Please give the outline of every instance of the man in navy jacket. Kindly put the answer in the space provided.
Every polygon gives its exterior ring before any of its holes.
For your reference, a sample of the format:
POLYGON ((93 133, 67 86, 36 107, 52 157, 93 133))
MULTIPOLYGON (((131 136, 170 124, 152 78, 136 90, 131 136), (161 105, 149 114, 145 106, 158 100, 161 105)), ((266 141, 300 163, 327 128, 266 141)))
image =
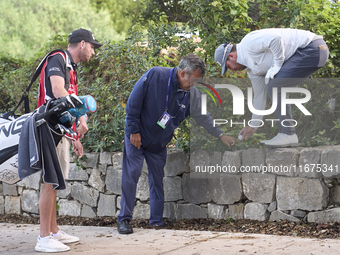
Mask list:
POLYGON ((165 164, 167 155, 166 146, 172 138, 174 131, 186 117, 190 115, 190 106, 191 108, 191 115, 199 125, 203 126, 210 134, 221 139, 226 144, 230 146, 235 144, 235 139, 225 135, 218 126, 214 127, 212 118, 209 114, 205 115, 201 115, 200 99, 201 95, 195 87, 190 87, 190 78, 202 78, 206 71, 204 62, 197 56, 193 54, 189 54, 181 60, 179 66, 174 68, 156 67, 152 68, 145 73, 134 86, 127 103, 126 110, 125 137, 123 153, 121 208, 118 218, 118 232, 122 234, 129 234, 133 232, 130 222, 132 218, 132 214, 135 204, 136 189, 143 165, 144 158, 148 166, 148 175, 150 194, 150 225, 163 225, 164 196, 163 181, 165 164))

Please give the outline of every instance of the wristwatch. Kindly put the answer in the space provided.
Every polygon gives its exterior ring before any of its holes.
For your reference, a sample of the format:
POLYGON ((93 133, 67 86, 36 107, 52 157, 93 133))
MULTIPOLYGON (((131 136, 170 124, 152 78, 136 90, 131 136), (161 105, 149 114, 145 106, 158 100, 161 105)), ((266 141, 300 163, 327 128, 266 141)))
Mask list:
POLYGON ((223 131, 221 134, 220 132, 219 138, 220 138, 224 135, 226 135, 223 131))

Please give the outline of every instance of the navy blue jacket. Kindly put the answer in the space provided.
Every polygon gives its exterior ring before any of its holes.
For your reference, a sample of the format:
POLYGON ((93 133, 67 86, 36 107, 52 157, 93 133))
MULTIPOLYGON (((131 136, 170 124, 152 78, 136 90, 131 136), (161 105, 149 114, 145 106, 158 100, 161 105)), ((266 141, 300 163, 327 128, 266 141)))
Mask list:
POLYGON ((208 112, 207 115, 201 115, 201 96, 196 87, 192 87, 189 92, 179 88, 179 83, 176 74, 177 67, 173 68, 173 71, 170 84, 169 102, 168 113, 173 117, 165 129, 160 127, 157 122, 163 114, 165 110, 165 106, 168 83, 171 68, 161 67, 153 67, 146 72, 136 83, 129 97, 126 108, 126 114, 125 133, 129 139, 130 134, 141 133, 142 148, 152 152, 158 152, 165 149, 166 145, 171 141, 174 131, 181 123, 185 119, 190 115, 190 107, 192 108, 191 113, 191 117, 193 117, 197 124, 202 126, 213 136, 218 137, 223 131, 217 126, 213 128, 213 119, 208 112))

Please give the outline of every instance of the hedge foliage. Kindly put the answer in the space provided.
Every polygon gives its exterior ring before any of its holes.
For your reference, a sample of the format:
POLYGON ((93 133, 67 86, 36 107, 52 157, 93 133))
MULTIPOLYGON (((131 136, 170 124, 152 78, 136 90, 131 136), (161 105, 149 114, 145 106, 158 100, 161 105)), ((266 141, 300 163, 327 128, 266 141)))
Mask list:
POLYGON ((96 11, 90 4, 90 0, 75 0, 71 1, 65 0, 46 0, 42 1, 38 0, 0 0, 0 29, 1 33, 0 42, 1 47, 0 52, 3 51, 13 56, 23 58, 27 60, 33 57, 33 54, 41 49, 48 42, 49 38, 59 35, 67 34, 76 29, 81 27, 85 29, 90 29, 97 38, 105 38, 108 40, 118 40, 124 38, 117 34, 113 28, 109 12, 103 9, 96 11))
MULTIPOLYGON (((335 31, 340 31, 339 3, 330 4, 325 8, 322 0, 299 1, 287 1, 279 5, 280 9, 276 16, 269 11, 276 1, 256 1, 263 15, 257 20, 251 20, 247 14, 248 1, 239 1, 239 5, 232 5, 234 9, 228 9, 232 19, 237 20, 237 25, 223 22, 229 16, 224 13, 229 3, 236 1, 223 0, 214 2, 206 1, 200 6, 194 6, 186 11, 196 14, 195 27, 189 22, 185 27, 175 23, 168 23, 166 19, 161 17, 158 22, 152 21, 143 26, 139 24, 132 27, 126 39, 116 42, 104 42, 104 46, 96 51, 96 55, 89 63, 80 65, 78 71, 79 95, 91 94, 97 101, 97 111, 90 116, 88 122, 90 132, 84 137, 83 144, 86 151, 121 151, 124 137, 125 107, 128 97, 135 83, 145 71, 154 66, 175 67, 182 57, 189 53, 195 52, 205 60, 208 71, 206 81, 213 84, 213 78, 220 78, 220 67, 214 62, 213 53, 217 45, 226 40, 237 42, 250 30, 268 27, 279 27, 280 18, 285 27, 294 27, 308 29, 323 35, 330 49, 331 56, 326 66, 310 78, 307 84, 303 84, 312 94, 312 98, 305 107, 313 113, 313 120, 305 118, 298 109, 293 108, 293 116, 302 121, 303 125, 296 127, 302 145, 311 146, 326 144, 338 144, 340 127, 339 105, 340 99, 339 87, 336 79, 330 80, 330 78, 340 78, 340 72, 338 56, 340 45, 335 31), (184 31, 195 32, 195 28, 200 33, 202 40, 178 37, 174 34, 184 31), (286 12, 291 12, 290 18, 282 18, 286 12), (311 15, 317 9, 317 15, 311 15), (335 108, 330 109, 334 103, 335 108)), ((6 112, 14 108, 28 84, 29 80, 42 57, 50 50, 56 48, 66 48, 66 36, 57 35, 30 60, 15 59, 4 53, 0 53, 0 112, 6 112)), ((188 119, 175 132, 175 138, 169 146, 176 146, 185 150, 189 149, 190 126, 193 133, 201 135, 198 142, 194 142, 190 145, 199 148, 225 150, 226 147, 188 119)), ((258 146, 258 141, 276 134, 276 128, 260 129, 257 134, 246 142, 238 143, 233 149, 244 148, 258 146)), ((227 104, 222 108, 215 108, 211 99, 208 103, 208 109, 213 109, 220 118, 229 119, 234 118, 232 114, 232 104, 227 104)), ((240 83, 247 74, 243 72, 229 73, 225 75, 241 87, 244 93, 249 85, 245 82, 240 83)), ((38 85, 32 87, 30 94, 31 110, 36 106, 38 85)), ((240 127, 221 126, 228 134, 237 137, 240 127)), ((226 100, 231 101, 231 95, 225 95, 226 100)), ((250 114, 248 111, 244 117, 249 119, 250 114)), ((22 107, 16 113, 22 113, 22 107)))

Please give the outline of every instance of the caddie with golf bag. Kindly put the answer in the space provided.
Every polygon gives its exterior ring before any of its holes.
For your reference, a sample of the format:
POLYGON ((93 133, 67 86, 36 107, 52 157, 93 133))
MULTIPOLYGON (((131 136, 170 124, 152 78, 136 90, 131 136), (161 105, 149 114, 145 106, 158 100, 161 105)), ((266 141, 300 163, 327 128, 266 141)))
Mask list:
MULTIPOLYGON (((42 174, 45 182, 56 184, 56 189, 62 189, 66 186, 60 183, 56 180, 52 181, 48 175, 46 180, 44 165, 38 164, 37 162, 43 159, 45 165, 49 161, 45 159, 41 146, 49 150, 54 149, 64 135, 68 135, 76 139, 77 134, 72 128, 79 118, 89 112, 94 112, 96 109, 96 102, 91 95, 78 97, 72 94, 58 99, 51 99, 46 103, 33 112, 19 116, 4 114, 0 116, 0 181, 9 184, 14 184, 26 177, 38 171, 42 170, 42 174), (29 157, 29 153, 23 149, 29 144, 30 140, 34 143, 34 148, 40 155, 33 158, 29 157), (51 134, 47 133, 47 136, 37 137, 35 134, 44 128, 44 123, 49 130, 51 134), (33 125, 28 126, 31 120, 34 120, 34 130, 38 131, 31 134, 27 132, 33 125), (51 138, 53 143, 48 146, 46 146, 51 138), (18 155, 20 155, 20 161, 18 161, 18 155)), ((59 165, 59 161, 54 163, 59 165)))
MULTIPOLYGON (((73 150, 77 156, 82 157, 83 153, 83 148, 80 140, 88 130, 84 113, 96 111, 96 105, 94 99, 90 96, 78 97, 77 78, 76 68, 79 62, 88 62, 95 53, 94 49, 103 46, 96 41, 91 31, 83 29, 77 29, 68 36, 68 50, 55 50, 46 55, 38 67, 28 87, 24 93, 18 105, 23 101, 25 102, 25 115, 15 119, 10 120, 10 115, 14 116, 15 110, 3 116, 5 120, 0 120, 0 139, 6 138, 16 138, 5 148, 0 148, 0 165, 6 164, 12 167, 18 167, 19 178, 23 178, 41 168, 44 182, 40 194, 39 203, 40 225, 40 231, 35 248, 36 251, 47 252, 62 252, 71 249, 66 244, 80 241, 78 237, 67 234, 59 229, 56 218, 56 190, 65 188, 64 179, 68 178, 71 142, 73 150), (28 98, 28 92, 33 83, 40 75, 39 88, 38 109, 32 113, 29 113, 28 98), (6 149, 6 154, 8 158, 1 163, 1 159, 5 153, 1 154, 3 149, 6 149), (15 159, 15 155, 18 150, 18 163, 15 159), (19 132, 20 137, 18 142, 19 132)), ((6 171, 1 180, 14 183, 18 180, 12 171, 6 171)))

